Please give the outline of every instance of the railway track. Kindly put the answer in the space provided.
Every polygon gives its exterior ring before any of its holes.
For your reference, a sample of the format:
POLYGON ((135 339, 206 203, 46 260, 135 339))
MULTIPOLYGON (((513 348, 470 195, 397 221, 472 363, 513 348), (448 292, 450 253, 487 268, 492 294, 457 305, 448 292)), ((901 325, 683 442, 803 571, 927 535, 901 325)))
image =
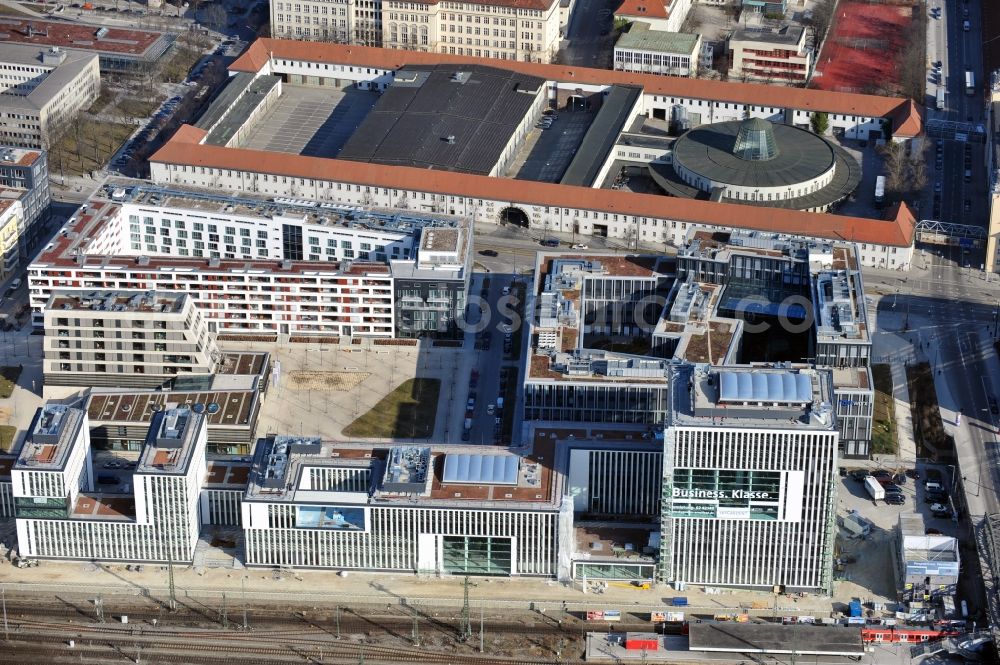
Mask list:
POLYGON ((32 621, 16 624, 6 649, 0 656, 0 662, 9 661, 9 657, 15 657, 14 662, 47 662, 57 655, 56 641, 61 641, 68 655, 74 659, 86 654, 96 657, 143 657, 161 662, 196 663, 227 662, 352 662, 370 662, 467 665, 540 665, 553 661, 494 657, 469 654, 436 652, 416 647, 398 647, 337 640, 332 635, 324 638, 301 635, 239 633, 208 630, 166 630, 135 627, 131 630, 124 626, 92 625, 87 626, 32 621), (33 655, 44 654, 44 660, 27 659, 33 655), (68 646, 70 639, 77 643, 71 650, 68 646))
MULTIPOLYGON (((338 621, 331 609, 298 611, 253 608, 247 616, 255 635, 305 635, 318 632, 334 633, 338 621)), ((115 617, 127 615, 131 624, 119 628, 129 633, 135 628, 134 624, 159 624, 159 630, 188 631, 200 629, 221 631, 223 622, 219 607, 184 607, 179 613, 130 608, 112 613, 104 609, 109 622, 115 617)), ((488 633, 514 635, 529 631, 536 634, 583 634, 595 626, 570 615, 550 617, 525 612, 520 620, 510 618, 510 613, 486 615, 485 622, 488 633)), ((343 608, 339 617, 340 633, 410 632, 414 623, 414 614, 366 612, 375 608, 343 608)), ((74 625, 96 624, 96 613, 93 607, 85 607, 48 604, 43 606, 12 606, 8 601, 8 612, 11 620, 26 623, 61 619, 74 625)), ((414 608, 420 631, 453 636, 458 633, 459 617, 455 611, 430 612, 422 608, 414 608)), ((650 625, 647 621, 625 620, 615 627, 619 630, 649 631, 650 625)), ((229 623, 234 626, 242 621, 242 609, 229 607, 229 623)), ((107 623, 109 631, 115 629, 115 624, 107 623)))

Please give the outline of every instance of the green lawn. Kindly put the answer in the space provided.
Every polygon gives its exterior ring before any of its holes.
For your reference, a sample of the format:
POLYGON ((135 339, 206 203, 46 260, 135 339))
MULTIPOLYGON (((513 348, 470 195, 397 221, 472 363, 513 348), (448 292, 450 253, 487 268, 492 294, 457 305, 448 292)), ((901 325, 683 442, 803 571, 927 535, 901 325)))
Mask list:
POLYGON ((8 425, 0 425, 0 452, 9 453, 11 451, 17 430, 16 427, 8 425))
POLYGON ((0 398, 9 398, 12 394, 18 378, 19 378, 22 369, 18 366, 4 366, 0 368, 0 398))
POLYGON ((890 366, 886 364, 876 364, 871 367, 874 382, 875 394, 875 399, 872 440, 872 454, 894 454, 896 450, 896 428, 894 416, 893 385, 890 366))
POLYGON ((440 379, 417 378, 406 381, 381 400, 369 411, 359 417, 344 430, 344 436, 364 438, 429 438, 433 434, 440 390, 440 379))

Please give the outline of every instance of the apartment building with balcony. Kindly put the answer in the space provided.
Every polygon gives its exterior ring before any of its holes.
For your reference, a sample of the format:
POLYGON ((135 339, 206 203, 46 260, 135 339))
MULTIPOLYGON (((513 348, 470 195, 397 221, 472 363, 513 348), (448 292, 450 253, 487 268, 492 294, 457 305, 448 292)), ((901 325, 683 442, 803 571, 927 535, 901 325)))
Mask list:
POLYGON ((5 279, 16 269, 19 260, 18 243, 19 233, 23 225, 24 209, 18 195, 9 197, 0 195, 0 258, 0 279, 5 279))
POLYGON ((464 309, 473 239, 466 222, 451 216, 365 211, 356 206, 333 206, 292 199, 235 198, 182 189, 133 185, 112 188, 91 200, 30 266, 31 302, 37 326, 42 324, 50 295, 56 291, 84 292, 99 289, 186 291, 208 324, 209 331, 220 336, 273 340, 280 336, 459 337, 458 318, 464 309))
POLYGON ((202 313, 194 305, 192 298, 185 293, 124 291, 54 292, 46 305, 43 373, 46 386, 65 386, 155 388, 170 384, 175 379, 189 375, 212 375, 221 357, 202 313))
POLYGON ((798 26, 785 26, 779 29, 741 28, 734 31, 728 41, 730 66, 729 73, 730 80, 750 80, 804 85, 809 79, 814 63, 814 52, 807 47, 806 29, 798 26))
POLYGON ((48 172, 47 152, 43 150, 30 150, 0 145, 0 197, 19 200, 22 207, 22 215, 19 221, 17 240, 20 257, 24 258, 28 249, 33 243, 37 235, 39 222, 48 217, 51 201, 48 172))

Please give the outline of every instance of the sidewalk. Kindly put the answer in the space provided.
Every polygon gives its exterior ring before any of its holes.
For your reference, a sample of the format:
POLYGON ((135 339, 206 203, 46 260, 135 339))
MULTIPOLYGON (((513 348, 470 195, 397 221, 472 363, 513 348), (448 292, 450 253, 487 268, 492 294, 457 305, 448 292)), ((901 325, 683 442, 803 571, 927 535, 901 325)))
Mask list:
MULTIPOLYGON (((908 333, 903 331, 904 315, 894 315, 882 313, 880 324, 883 328, 875 332, 873 339, 872 364, 886 364, 890 365, 893 388, 894 411, 893 415, 896 427, 897 452, 895 456, 883 455, 878 456, 878 462, 893 461, 899 463, 914 463, 917 459, 917 447, 914 439, 912 418, 906 370, 907 365, 918 361, 920 352, 914 345, 913 340, 919 338, 919 333, 908 333)), ((877 311, 878 298, 874 298, 870 310, 877 311)))

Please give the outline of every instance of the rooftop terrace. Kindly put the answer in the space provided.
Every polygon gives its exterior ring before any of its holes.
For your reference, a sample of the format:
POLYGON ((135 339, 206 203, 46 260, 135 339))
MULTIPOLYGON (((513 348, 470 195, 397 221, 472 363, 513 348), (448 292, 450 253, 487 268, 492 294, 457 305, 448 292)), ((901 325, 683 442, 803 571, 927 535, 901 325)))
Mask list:
POLYGON ((34 19, 23 19, 6 16, 0 18, 0 41, 17 44, 28 44, 46 47, 51 46, 78 49, 100 53, 111 53, 127 55, 142 55, 159 40, 163 38, 163 33, 59 21, 49 21, 34 19))
POLYGON ((152 291, 109 291, 89 292, 85 294, 76 294, 64 292, 55 292, 46 306, 48 310, 79 310, 107 312, 162 313, 167 314, 180 313, 189 297, 185 293, 168 293, 152 291))
POLYGON ((193 457, 200 433, 205 424, 204 416, 186 408, 178 408, 158 412, 154 415, 145 444, 141 452, 135 472, 139 474, 160 474, 181 475, 186 474, 193 457))
POLYGON ((15 469, 37 471, 59 471, 64 469, 74 442, 76 441, 84 421, 84 412, 80 409, 73 408, 62 404, 48 403, 37 410, 15 465, 15 469))

